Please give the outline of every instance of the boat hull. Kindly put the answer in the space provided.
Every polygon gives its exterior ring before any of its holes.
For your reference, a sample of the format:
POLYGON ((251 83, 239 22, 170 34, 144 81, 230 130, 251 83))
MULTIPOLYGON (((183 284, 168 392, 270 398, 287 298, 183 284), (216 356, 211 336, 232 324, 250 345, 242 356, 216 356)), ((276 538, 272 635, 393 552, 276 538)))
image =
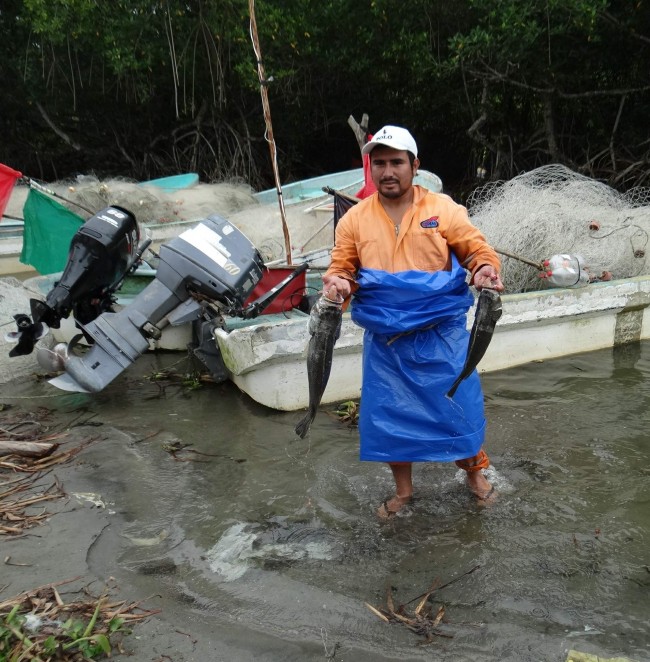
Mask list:
MULTIPOLYGON (((503 314, 497 325, 490 345, 477 370, 482 373, 506 369, 532 362, 543 361, 650 339, 650 275, 623 280, 595 283, 580 289, 555 289, 502 296, 503 314)), ((276 410, 293 411, 308 407, 308 385, 306 355, 309 339, 307 314, 295 309, 285 313, 260 316, 251 320, 226 318, 226 328, 215 330, 215 339, 232 382, 258 403, 276 410)), ((344 313, 340 338, 335 346, 331 375, 321 403, 326 404, 355 399, 360 397, 363 330, 351 321, 350 313, 344 313)), ((151 350, 186 351, 191 338, 191 326, 185 325, 165 327, 159 339, 150 341, 151 350)), ((118 301, 125 306, 150 280, 154 272, 143 270, 141 276, 128 278, 118 301)), ((71 318, 64 320, 60 329, 52 329, 55 340, 68 342, 78 331, 71 318)), ((53 276, 30 279, 25 285, 42 296, 51 288, 53 276)), ((468 330, 473 322, 473 309, 468 316, 468 330)))
MULTIPOLYGON (((502 296, 503 314, 497 326, 491 343, 478 368, 481 373, 501 370, 536 361, 541 361, 618 346, 650 338, 650 276, 595 284, 582 289, 571 290, 565 289, 502 296)), ((306 367, 306 350, 309 338, 306 319, 296 318, 282 322, 262 321, 253 326, 215 331, 215 337, 232 381, 255 401, 270 408, 289 411, 308 407, 308 383, 306 367)), ((331 375, 321 403, 326 404, 359 398, 361 385, 362 330, 345 314, 340 338, 335 347, 331 375)), ((474 318, 471 313, 467 322, 470 329, 474 318)))

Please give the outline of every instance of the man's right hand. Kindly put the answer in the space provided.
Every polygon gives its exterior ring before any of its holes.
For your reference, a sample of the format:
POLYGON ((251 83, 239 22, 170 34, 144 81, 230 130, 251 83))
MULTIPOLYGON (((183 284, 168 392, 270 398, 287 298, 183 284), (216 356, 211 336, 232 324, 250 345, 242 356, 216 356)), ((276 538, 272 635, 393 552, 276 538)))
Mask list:
POLYGON ((323 278, 323 292, 329 299, 336 300, 337 294, 344 299, 347 299, 351 293, 351 283, 346 279, 336 276, 329 276, 325 275, 323 278))

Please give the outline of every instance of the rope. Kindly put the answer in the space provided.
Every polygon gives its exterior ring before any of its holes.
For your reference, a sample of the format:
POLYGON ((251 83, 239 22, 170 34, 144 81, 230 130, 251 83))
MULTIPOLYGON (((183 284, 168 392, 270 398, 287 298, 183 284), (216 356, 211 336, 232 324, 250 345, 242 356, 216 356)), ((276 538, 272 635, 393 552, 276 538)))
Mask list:
POLYGON ((78 207, 88 213, 92 215, 95 213, 93 210, 88 208, 83 205, 68 199, 30 178, 27 178, 30 188, 33 188, 56 198, 58 198, 68 203, 78 207))

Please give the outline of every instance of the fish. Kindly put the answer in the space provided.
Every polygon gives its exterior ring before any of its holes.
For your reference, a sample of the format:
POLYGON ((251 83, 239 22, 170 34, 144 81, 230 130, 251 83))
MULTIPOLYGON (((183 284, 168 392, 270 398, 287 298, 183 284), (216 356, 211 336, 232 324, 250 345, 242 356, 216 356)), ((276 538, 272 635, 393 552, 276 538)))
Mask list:
POLYGON ((309 388, 309 404, 307 414, 295 425, 295 432, 301 439, 305 437, 315 417, 330 375, 334 345, 340 334, 342 315, 342 302, 332 300, 323 294, 313 307, 310 313, 309 327, 310 337, 307 354, 307 368, 309 388))
POLYGON ((501 297, 495 289, 483 288, 480 292, 478 299, 473 326, 470 335, 467 354, 463 369, 447 393, 447 397, 452 398, 461 382, 473 372, 484 355, 489 345, 497 322, 502 314, 501 297))

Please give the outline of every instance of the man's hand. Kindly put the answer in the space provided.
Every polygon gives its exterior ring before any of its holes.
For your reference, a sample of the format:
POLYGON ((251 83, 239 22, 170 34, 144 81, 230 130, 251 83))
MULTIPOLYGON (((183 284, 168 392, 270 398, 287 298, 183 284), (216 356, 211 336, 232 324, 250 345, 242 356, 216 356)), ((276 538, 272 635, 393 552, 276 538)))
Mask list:
POLYGON ((337 300, 337 293, 342 299, 346 299, 350 296, 351 290, 351 283, 346 279, 336 276, 329 276, 325 275, 323 278, 323 293, 332 300, 337 300))
POLYGON ((505 288, 498 274, 493 266, 489 265, 483 265, 475 272, 472 283, 477 290, 481 290, 484 287, 493 289, 499 292, 503 292, 505 288))

